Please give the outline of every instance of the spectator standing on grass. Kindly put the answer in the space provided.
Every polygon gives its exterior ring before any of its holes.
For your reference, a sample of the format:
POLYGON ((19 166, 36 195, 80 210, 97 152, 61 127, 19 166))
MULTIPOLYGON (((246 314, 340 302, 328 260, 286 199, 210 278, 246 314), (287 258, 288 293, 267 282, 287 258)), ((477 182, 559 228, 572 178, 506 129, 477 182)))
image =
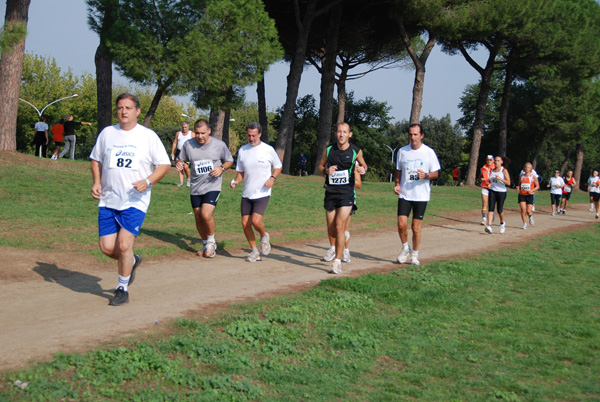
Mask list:
POLYGON ((518 201, 521 211, 521 216, 523 223, 522 229, 527 229, 528 225, 534 225, 535 222, 533 216, 533 201, 535 193, 539 188, 539 183, 536 175, 533 174, 532 163, 526 162, 519 178, 519 190, 518 201))
POLYGON ((551 215, 554 216, 558 213, 560 213, 560 203, 562 196, 562 191, 565 185, 564 179, 560 176, 560 171, 555 169, 554 175, 549 181, 547 187, 550 188, 551 201, 552 211, 551 215))
POLYGON ((588 180, 588 190, 591 199, 593 203, 593 208, 590 208, 590 211, 596 211, 595 217, 597 220, 600 216, 600 178, 596 169, 588 180))
POLYGON ((502 235, 505 231, 505 226, 503 206, 507 195, 507 186, 510 186, 510 175, 504 165, 509 166, 510 160, 504 156, 496 156, 494 160, 495 167, 490 174, 490 182, 491 184, 489 193, 488 206, 487 225, 484 230, 491 235, 493 233, 492 226, 494 215, 494 211, 497 210, 500 221, 500 227, 499 231, 502 235))
POLYGON ((266 257, 271 251, 270 237, 266 230, 263 218, 271 195, 271 190, 282 168, 281 162, 273 147, 261 141, 262 127, 258 122, 252 122, 247 125, 247 131, 248 143, 239 148, 236 166, 236 176, 229 185, 233 189, 244 179, 244 184, 242 193, 241 208, 242 224, 245 236, 252 250, 247 257, 247 262, 261 261, 261 254, 266 257), (254 230, 260 234, 261 251, 257 248, 254 230))
POLYGON ((84 125, 92 126, 92 124, 88 122, 75 122, 73 114, 69 114, 65 117, 64 125, 64 138, 65 146, 63 150, 59 155, 58 158, 62 158, 68 152, 70 152, 69 160, 74 160, 76 139, 75 128, 84 125))
POLYGON ((436 154, 433 149, 422 143, 424 136, 423 127, 419 124, 410 124, 409 129, 409 144, 401 148, 397 155, 394 192, 399 196, 397 209, 398 221, 398 232, 403 246, 397 258, 398 263, 405 263, 410 255, 412 265, 420 265, 419 256, 419 249, 421 238, 421 227, 427 205, 430 198, 431 187, 430 180, 437 179, 439 175, 440 165, 436 154), (411 228, 413 245, 411 250, 408 243, 408 219, 412 209, 413 217, 411 228))
POLYGON ((573 170, 568 170, 566 177, 563 178, 565 185, 562 190, 562 195, 560 209, 560 211, 564 216, 572 193, 572 188, 578 184, 573 176, 573 170))
MULTIPOLYGON (((172 146, 171 159, 176 160, 182 149, 185 143, 189 140, 193 138, 194 134, 189 128, 189 123, 185 120, 182 124, 182 130, 177 132, 172 146)), ((190 171, 189 167, 186 163, 182 170, 178 170, 179 181, 178 188, 184 185, 183 179, 185 173, 187 187, 190 187, 190 171)))
MULTIPOLYGON (((329 249, 323 259, 328 262, 333 261, 330 273, 340 274, 346 240, 345 235, 345 226, 355 203, 355 192, 354 187, 356 174, 366 174, 367 165, 364 160, 362 150, 357 146, 349 142, 353 134, 348 123, 339 123, 335 132, 336 143, 327 147, 320 160, 318 171, 325 176, 325 191, 324 206, 326 213, 326 222, 329 239, 335 239, 334 246, 329 249), (359 166, 354 166, 357 161, 359 166)), ((349 250, 346 257, 349 261, 349 250)))
POLYGON ((301 178, 303 171, 305 176, 309 175, 308 174, 307 169, 307 159, 303 152, 301 152, 298 164, 299 168, 299 175, 301 178))
POLYGON ((35 146, 35 155, 40 157, 47 158, 47 146, 49 141, 48 136, 48 125, 46 122, 46 118, 43 114, 39 121, 35 123, 34 128, 34 138, 33 143, 35 146))
POLYGON ((190 162, 191 170, 191 181, 190 198, 195 218, 196 227, 203 243, 203 249, 196 254, 211 259, 216 255, 217 244, 215 238, 216 225, 213 214, 222 188, 222 174, 233 165, 233 158, 225 142, 210 136, 211 132, 208 121, 201 119, 195 122, 194 127, 195 138, 184 143, 177 161, 176 168, 180 173, 190 162))
POLYGON ((51 159, 56 160, 58 159, 58 154, 60 150, 63 145, 64 133, 64 119, 60 119, 59 123, 56 124, 50 129, 53 135, 53 140, 56 147, 51 159))
POLYGON ((140 112, 139 100, 133 94, 125 93, 118 96, 116 102, 118 124, 104 128, 100 133, 90 155, 93 180, 92 197, 99 200, 99 211, 98 218, 100 250, 109 257, 118 261, 118 283, 113 297, 108 305, 119 306, 129 301, 128 286, 133 284, 136 269, 142 261, 142 256, 133 252, 135 240, 139 233, 151 200, 151 188, 169 171, 171 164, 167 153, 158 135, 153 131, 137 123, 140 112))
POLYGON ((492 171, 495 168, 493 155, 487 155, 486 160, 486 164, 481 168, 480 173, 481 189, 482 207, 481 211, 482 215, 482 220, 481 225, 487 225, 488 200, 489 194, 489 189, 491 185, 489 178, 492 171))

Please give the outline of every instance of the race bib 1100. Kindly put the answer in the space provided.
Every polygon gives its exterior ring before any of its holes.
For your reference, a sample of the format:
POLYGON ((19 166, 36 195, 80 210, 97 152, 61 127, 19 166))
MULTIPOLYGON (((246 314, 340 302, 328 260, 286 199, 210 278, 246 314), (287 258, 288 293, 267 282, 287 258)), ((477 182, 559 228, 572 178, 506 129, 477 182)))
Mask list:
POLYGON ((205 175, 210 173, 214 168, 214 166, 212 160, 200 160, 198 161, 194 161, 194 168, 197 175, 205 175))

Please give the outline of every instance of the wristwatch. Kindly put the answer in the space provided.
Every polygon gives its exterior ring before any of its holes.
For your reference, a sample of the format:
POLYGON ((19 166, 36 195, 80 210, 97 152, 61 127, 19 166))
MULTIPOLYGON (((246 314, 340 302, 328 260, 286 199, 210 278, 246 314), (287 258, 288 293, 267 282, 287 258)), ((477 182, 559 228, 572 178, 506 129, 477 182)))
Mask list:
POLYGON ((425 176, 426 179, 429 179, 429 173, 426 173, 425 176))
POLYGON ((146 182, 149 190, 152 186, 152 183, 147 177, 146 182))

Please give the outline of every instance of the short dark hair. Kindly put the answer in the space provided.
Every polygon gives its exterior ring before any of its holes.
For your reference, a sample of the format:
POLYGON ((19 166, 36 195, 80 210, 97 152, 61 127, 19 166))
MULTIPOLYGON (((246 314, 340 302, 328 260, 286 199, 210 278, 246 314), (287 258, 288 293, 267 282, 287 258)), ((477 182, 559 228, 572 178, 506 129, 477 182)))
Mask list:
POLYGON ((194 124, 194 129, 203 126, 205 126, 210 129, 210 127, 209 122, 205 119, 198 119, 194 124))
POLYGON ((258 129, 259 134, 262 134, 262 127, 260 123, 254 121, 249 123, 248 124, 246 128, 248 130, 258 129))
POLYGON ((138 98, 134 95, 130 93, 123 93, 119 95, 116 100, 115 105, 118 105, 119 101, 123 99, 128 99, 132 100, 135 104, 136 109, 140 109, 140 104, 138 98))
POLYGON ((352 129, 349 123, 345 122, 341 122, 336 125, 336 129, 341 125, 347 125, 348 127, 348 131, 351 132, 352 132, 352 129))
POLYGON ((420 134, 423 134, 424 136, 424 131, 422 125, 418 123, 414 123, 409 125, 409 131, 410 129, 410 128, 414 127, 418 127, 419 129, 420 134))

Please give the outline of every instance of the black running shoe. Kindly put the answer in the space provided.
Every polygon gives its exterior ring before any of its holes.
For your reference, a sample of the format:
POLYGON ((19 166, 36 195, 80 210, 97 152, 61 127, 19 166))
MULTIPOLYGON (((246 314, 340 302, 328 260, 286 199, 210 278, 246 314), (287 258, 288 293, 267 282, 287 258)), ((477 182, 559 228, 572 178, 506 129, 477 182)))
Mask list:
POLYGON ((135 272, 137 267, 141 264, 142 260, 142 256, 139 254, 134 254, 134 264, 131 272, 130 277, 128 284, 128 286, 131 286, 133 284, 135 277, 135 272))
POLYGON ((119 306, 121 305, 129 302, 129 296, 127 291, 124 291, 123 287, 120 286, 115 290, 114 297, 110 300, 109 305, 114 306, 119 306))

